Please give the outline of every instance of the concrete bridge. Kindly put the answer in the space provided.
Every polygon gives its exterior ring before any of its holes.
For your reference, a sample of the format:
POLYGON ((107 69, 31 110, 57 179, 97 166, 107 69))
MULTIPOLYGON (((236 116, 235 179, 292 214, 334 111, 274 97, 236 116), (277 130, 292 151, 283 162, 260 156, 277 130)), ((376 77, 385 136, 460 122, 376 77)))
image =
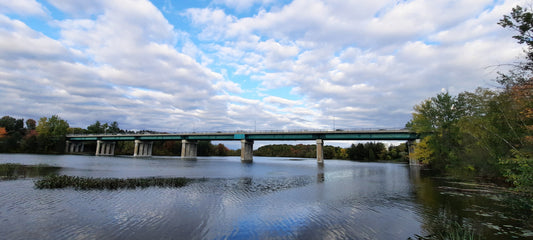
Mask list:
MULTIPOLYGON (((253 145, 254 141, 293 141, 312 140, 316 141, 317 151, 317 162, 322 164, 324 159, 323 152, 324 141, 331 140, 370 140, 374 141, 385 140, 402 140, 409 141, 409 152, 412 153, 414 149, 413 142, 419 139, 419 135, 411 131, 403 129, 399 130, 382 130, 332 131, 275 131, 247 132, 241 131, 227 132, 185 133, 136 134, 91 134, 79 135, 75 134, 66 136, 67 142, 65 151, 68 153, 83 152, 84 146, 84 141, 97 141, 96 155, 114 155, 115 145, 117 141, 135 141, 135 146, 133 155, 143 157, 152 156, 153 141, 171 141, 182 140, 181 158, 196 158, 197 154, 197 141, 202 140, 225 141, 241 141, 241 162, 253 162, 253 145)), ((416 159, 410 157, 410 164, 417 164, 416 159)))

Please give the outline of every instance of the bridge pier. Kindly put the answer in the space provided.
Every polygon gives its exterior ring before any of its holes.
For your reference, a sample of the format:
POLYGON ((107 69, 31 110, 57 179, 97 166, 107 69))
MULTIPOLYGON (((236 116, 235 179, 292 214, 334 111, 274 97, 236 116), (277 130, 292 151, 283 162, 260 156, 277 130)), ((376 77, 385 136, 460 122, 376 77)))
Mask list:
POLYGON ((110 156, 114 155, 114 152, 116 143, 114 142, 110 142, 99 140, 97 140, 97 144, 95 156, 110 156))
POLYGON ((253 161, 253 145, 254 141, 252 140, 241 139, 241 162, 248 163, 254 162, 253 161))
POLYGON ((317 162, 318 164, 322 164, 324 163, 323 140, 321 139, 316 139, 316 146, 317 162))
POLYGON ((419 165, 419 162, 417 158, 415 157, 414 153, 416 146, 416 144, 420 142, 420 140, 418 139, 414 140, 409 140, 408 143, 409 162, 410 165, 419 165))
POLYGON ((153 141, 147 141, 135 140, 134 155, 134 157, 147 157, 152 156, 153 141))
POLYGON ((197 140, 184 140, 186 139, 182 140, 181 158, 186 158, 193 159, 197 157, 197 140))
POLYGON ((76 153, 83 152, 84 150, 84 143, 82 142, 76 142, 68 141, 67 139, 65 147, 65 152, 68 153, 76 153))

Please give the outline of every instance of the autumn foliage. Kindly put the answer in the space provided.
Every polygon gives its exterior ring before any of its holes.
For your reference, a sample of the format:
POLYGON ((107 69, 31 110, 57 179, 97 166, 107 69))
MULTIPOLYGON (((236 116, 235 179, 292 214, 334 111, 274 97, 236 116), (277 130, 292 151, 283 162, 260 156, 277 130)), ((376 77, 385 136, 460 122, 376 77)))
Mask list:
POLYGON ((7 131, 6 131, 5 127, 0 127, 0 138, 2 138, 6 136, 7 135, 7 131))
POLYGON ((524 137, 524 141, 529 144, 533 144, 533 83, 533 79, 530 78, 529 80, 515 85, 511 88, 510 95, 511 93, 512 98, 516 104, 516 107, 522 122, 523 122, 525 127, 529 133, 524 137))

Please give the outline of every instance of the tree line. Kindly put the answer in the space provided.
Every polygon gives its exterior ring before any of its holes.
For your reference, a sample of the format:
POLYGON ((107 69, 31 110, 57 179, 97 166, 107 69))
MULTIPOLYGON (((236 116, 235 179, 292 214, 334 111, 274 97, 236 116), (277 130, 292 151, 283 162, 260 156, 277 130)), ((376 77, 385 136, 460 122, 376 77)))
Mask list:
POLYGON ((15 152, 36 153, 58 153, 64 151, 65 143, 65 136, 68 132, 69 128, 69 124, 64 120, 55 115, 49 118, 45 117, 40 118, 38 122, 33 119, 23 120, 25 119, 16 119, 9 116, 5 116, 0 119, 0 152, 15 153, 15 152))
MULTIPOLYGON (((407 144, 403 143, 397 146, 390 146, 387 148, 384 143, 378 142, 369 142, 365 143, 352 144, 349 148, 344 148, 327 145, 323 148, 324 159, 358 160, 363 161, 375 161, 382 160, 408 162, 408 153, 407 144)), ((258 149, 254 151, 254 155, 258 156, 279 157, 316 158, 316 145, 308 145, 300 144, 296 145, 280 144, 275 145, 267 145, 259 147, 258 149)))
MULTIPOLYGON (((65 134, 107 134, 156 132, 144 130, 138 132, 121 129, 116 121, 109 123, 96 122, 84 128, 71 128, 67 122, 56 115, 40 118, 38 122, 32 119, 17 119, 10 116, 5 116, 0 119, 0 152, 7 153, 63 153, 65 148, 65 134)), ((348 148, 329 146, 324 146, 324 158, 329 159, 342 159, 372 161, 381 160, 389 160, 408 161, 407 144, 387 147, 382 143, 369 142, 365 143, 353 144, 348 148)), ((260 156, 316 158, 316 145, 283 145, 271 145, 263 146, 254 151, 254 155, 260 156)), ((197 156, 240 156, 240 150, 232 150, 221 144, 214 145, 209 141, 199 141, 197 147, 197 156)), ((153 155, 160 155, 175 156, 181 154, 181 141, 154 141, 153 155)), ((121 141, 116 144, 115 153, 119 155, 131 155, 134 150, 134 141, 121 141)), ((96 142, 85 142, 85 152, 96 152, 96 142)))
POLYGON ((497 80, 499 88, 494 90, 483 88, 479 88, 472 92, 464 92, 457 95, 452 95, 446 92, 430 98, 415 106, 411 121, 406 126, 410 129, 426 136, 417 144, 414 154, 422 163, 444 174, 462 177, 472 176, 498 180, 506 180, 519 190, 527 192, 533 192, 533 65, 533 14, 531 10, 516 6, 509 16, 505 15, 498 24, 505 28, 510 28, 515 30, 519 33, 513 37, 521 44, 525 44, 526 57, 524 62, 515 64, 508 73, 499 73, 497 80))
MULTIPOLYGON (((0 152, 5 153, 64 153, 65 150, 66 134, 108 134, 131 133, 157 133, 147 130, 135 131, 120 129, 119 124, 115 121, 111 123, 101 123, 99 120, 85 128, 71 128, 66 120, 62 119, 56 115, 40 118, 38 122, 32 119, 25 120, 19 119, 9 116, 5 116, 0 119, 0 152)), ((240 155, 240 150, 231 150, 222 144, 214 145, 209 141, 199 141, 197 147, 198 156, 236 156, 240 155)), ((153 155, 181 155, 181 141, 154 141, 153 155)), ((117 142, 115 154, 131 155, 134 150, 134 142, 117 142)), ((85 152, 96 152, 96 142, 85 142, 85 152)))

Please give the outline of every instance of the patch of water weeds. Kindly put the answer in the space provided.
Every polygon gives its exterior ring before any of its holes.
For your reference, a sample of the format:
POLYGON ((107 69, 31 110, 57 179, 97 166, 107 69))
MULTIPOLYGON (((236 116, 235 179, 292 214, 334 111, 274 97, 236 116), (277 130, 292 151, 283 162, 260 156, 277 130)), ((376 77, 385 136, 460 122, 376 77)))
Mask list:
POLYGON ((10 163, 0 164, 0 180, 14 180, 22 178, 29 178, 40 177, 58 173, 61 167, 51 166, 46 164, 30 165, 26 165, 10 163))
POLYGON ((249 193, 253 192, 262 193, 268 193, 288 189, 299 187, 302 187, 314 182, 313 178, 306 176, 299 176, 297 177, 288 177, 266 178, 256 178, 246 177, 235 179, 230 179, 226 182, 225 187, 233 190, 241 191, 249 193))
POLYGON ((477 235, 474 231, 472 227, 467 224, 451 221, 445 220, 447 221, 442 223, 442 227, 433 233, 429 235, 425 236, 416 235, 413 237, 409 237, 408 240, 470 240, 481 239, 481 237, 477 235))
POLYGON ((34 182, 36 189, 43 189, 73 188, 77 190, 102 190, 131 189, 153 187, 164 187, 177 188, 185 186, 190 182, 199 181, 205 181, 205 179, 195 179, 179 177, 177 178, 158 178, 154 177, 146 178, 129 178, 125 179, 115 178, 100 178, 82 177, 62 175, 61 176, 55 175, 50 175, 34 182))

